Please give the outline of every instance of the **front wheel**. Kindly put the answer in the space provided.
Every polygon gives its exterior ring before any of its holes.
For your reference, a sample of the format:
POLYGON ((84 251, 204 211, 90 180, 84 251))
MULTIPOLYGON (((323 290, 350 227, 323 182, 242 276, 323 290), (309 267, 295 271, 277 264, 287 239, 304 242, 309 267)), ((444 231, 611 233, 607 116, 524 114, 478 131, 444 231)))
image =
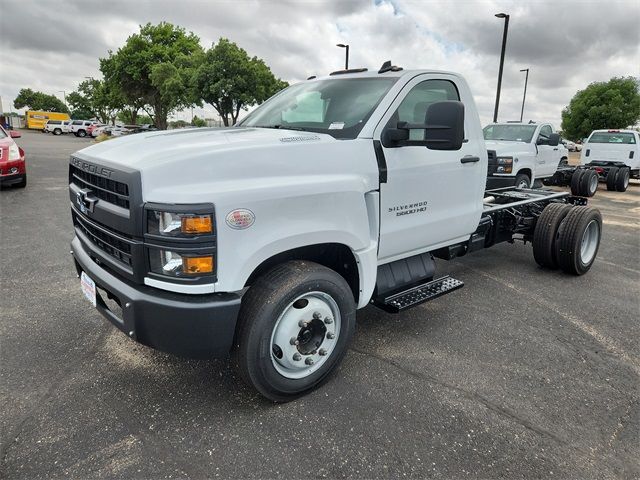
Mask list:
POLYGON ((318 387, 339 364, 346 352, 355 331, 355 303, 352 291, 344 278, 334 271, 318 264, 306 261, 291 261, 278 266, 257 280, 243 296, 232 356, 233 364, 243 380, 267 398, 275 402, 284 402, 292 400, 318 387))
POLYGON ((531 180, 530 180, 529 176, 523 173, 519 173, 515 178, 515 187, 518 188, 529 188, 531 184, 531 180))
POLYGON ((61 135, 62 132, 61 129, 55 129, 53 132, 53 134, 57 136, 60 135, 61 135))
POLYGON ((86 135, 86 131, 84 130, 79 130, 77 134, 80 137, 85 137, 86 135))

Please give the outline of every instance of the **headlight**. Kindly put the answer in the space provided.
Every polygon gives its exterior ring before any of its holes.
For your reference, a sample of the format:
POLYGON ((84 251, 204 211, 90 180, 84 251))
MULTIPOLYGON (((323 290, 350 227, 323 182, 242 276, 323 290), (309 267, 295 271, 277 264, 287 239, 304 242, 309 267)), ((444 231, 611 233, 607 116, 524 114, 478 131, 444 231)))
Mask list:
POLYGON ((497 173, 511 173, 512 171, 513 162, 513 158, 511 157, 497 157, 497 173))
POLYGON ((184 253, 179 253, 168 250, 153 248, 149 250, 149 258, 151 271, 155 273, 168 276, 181 278, 188 277, 195 277, 205 275, 210 275, 214 273, 214 258, 212 254, 202 255, 203 254, 195 255, 184 253))
POLYGON ((9 155, 8 159, 9 161, 13 161, 20 160, 21 156, 20 154, 19 147, 14 142, 9 148, 9 155))
POLYGON ((213 232, 213 222, 211 214, 195 214, 155 211, 149 209, 147 219, 147 232, 151 234, 174 237, 181 236, 211 235, 213 232))

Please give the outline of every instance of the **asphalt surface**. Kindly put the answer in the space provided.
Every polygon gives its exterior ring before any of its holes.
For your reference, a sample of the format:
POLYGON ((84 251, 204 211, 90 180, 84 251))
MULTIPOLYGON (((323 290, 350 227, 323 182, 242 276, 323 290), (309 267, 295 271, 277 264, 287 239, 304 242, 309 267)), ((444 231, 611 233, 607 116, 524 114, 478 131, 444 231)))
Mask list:
POLYGON ((191 361, 163 354, 134 343, 104 320, 82 296, 67 247, 72 237, 67 190, 67 155, 89 144, 90 140, 28 132, 17 142, 27 151, 29 182, 27 188, 0 191, 1 234, 0 405, 0 478, 312 478, 319 477, 400 478, 638 478, 640 474, 640 327, 640 185, 635 181, 626 193, 609 193, 601 186, 591 203, 603 212, 604 232, 598 259, 587 276, 574 277, 537 268, 529 245, 505 244, 447 263, 439 262, 439 269, 467 283, 463 289, 399 315, 389 315, 371 307, 359 311, 356 338, 339 371, 322 388, 297 401, 282 405, 271 404, 240 383, 225 361, 191 361))

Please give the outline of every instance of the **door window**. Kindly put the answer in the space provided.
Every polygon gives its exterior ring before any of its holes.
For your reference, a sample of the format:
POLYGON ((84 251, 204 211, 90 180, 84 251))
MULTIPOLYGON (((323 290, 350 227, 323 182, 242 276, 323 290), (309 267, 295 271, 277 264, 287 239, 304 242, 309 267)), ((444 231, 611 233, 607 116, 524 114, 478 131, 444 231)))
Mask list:
MULTIPOLYGON (((399 122, 404 122, 416 124, 424 124, 426 119, 425 117, 428 106, 437 102, 451 100, 458 101, 460 100, 458 92, 455 86, 452 82, 445 80, 426 80, 413 87, 401 103, 389 122, 388 126, 393 127, 399 122)), ((411 130, 409 140, 424 140, 425 130, 411 130)))
POLYGON ((552 129, 550 125, 544 125, 541 129, 540 131, 539 138, 546 140, 549 138, 552 133, 552 129))

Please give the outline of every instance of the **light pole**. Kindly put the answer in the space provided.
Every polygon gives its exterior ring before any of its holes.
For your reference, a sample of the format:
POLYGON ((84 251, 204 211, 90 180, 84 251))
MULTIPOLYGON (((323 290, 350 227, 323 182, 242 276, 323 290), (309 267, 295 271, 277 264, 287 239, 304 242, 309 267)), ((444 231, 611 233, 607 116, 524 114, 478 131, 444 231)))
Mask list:
POLYGON ((520 121, 521 123, 523 120, 523 115, 525 103, 527 87, 528 80, 529 68, 525 68, 527 69, 521 69, 520 72, 526 72, 523 97, 521 112, 520 121))
POLYGON ((501 53, 499 71, 498 78, 497 91, 495 105, 493 122, 496 123, 497 121, 502 80, 504 60, 505 54, 507 37, 509 20, 510 16, 504 13, 499 13, 494 15, 498 18, 502 18, 505 20, 504 25, 501 53))
POLYGON ((346 49, 345 62, 345 70, 348 70, 349 58, 349 46, 350 45, 341 43, 336 45, 337 47, 344 48, 346 49))
POLYGON ((66 93, 63 89, 63 91, 58 91, 58 93, 63 93, 63 98, 65 106, 66 107, 68 108, 66 100, 66 93))

